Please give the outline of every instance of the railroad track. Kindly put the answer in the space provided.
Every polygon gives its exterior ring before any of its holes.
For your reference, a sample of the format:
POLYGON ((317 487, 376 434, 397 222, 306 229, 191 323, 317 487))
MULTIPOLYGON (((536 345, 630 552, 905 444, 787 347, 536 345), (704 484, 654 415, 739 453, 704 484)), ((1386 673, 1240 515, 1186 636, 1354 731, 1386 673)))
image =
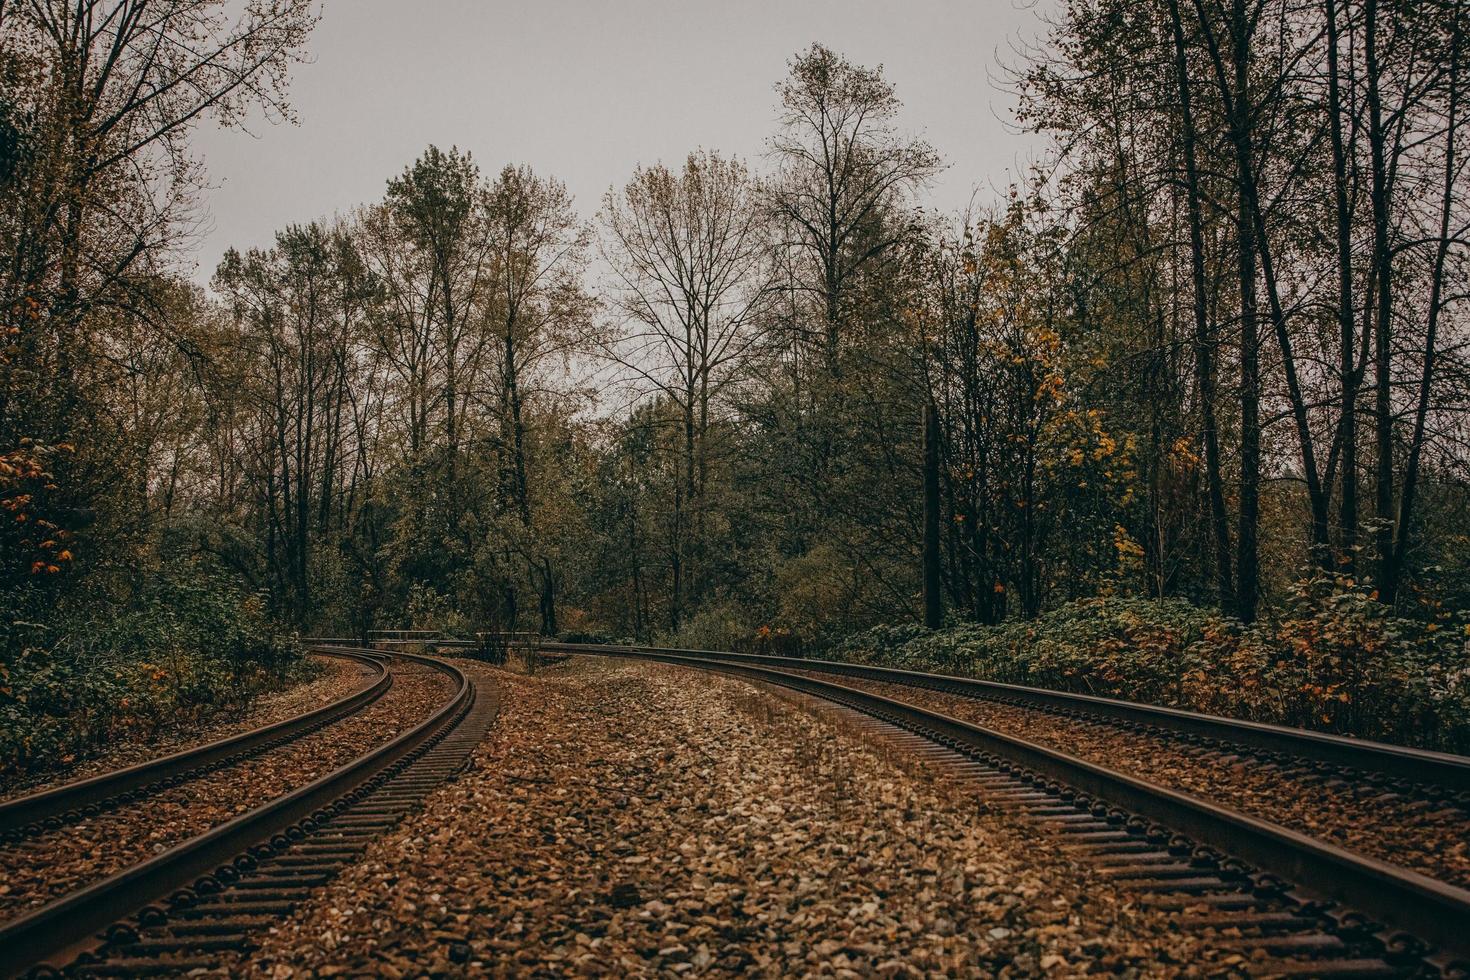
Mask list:
POLYGON ((1203 752, 1252 755, 1289 773, 1302 768, 1316 778, 1378 774, 1377 784, 1457 806, 1464 804, 1469 761, 1458 757, 1085 696, 843 664, 697 651, 544 643, 541 650, 643 659, 718 671, 839 705, 908 740, 978 790, 982 799, 1054 830, 1098 866, 1099 873, 1141 893, 1144 902, 1181 913, 1181 926, 1227 933, 1225 943, 1249 955, 1270 957, 1252 968, 1306 976, 1470 975, 1470 890, 1346 849, 1234 808, 1114 770, 1102 764, 851 684, 839 684, 818 674, 996 699, 1172 737, 1203 752))
POLYGON ((372 679, 360 689, 347 696, 293 718, 125 768, 0 802, 0 844, 14 844, 124 806, 139 803, 162 791, 219 770, 301 738, 373 703, 390 689, 394 680, 381 653, 335 652, 329 655, 361 663, 371 669, 372 679))
MULTIPOLYGON (((31 975, 142 976, 218 968, 222 957, 252 948, 252 935, 278 919, 360 854, 372 839, 391 828, 431 790, 461 769, 495 717, 498 701, 452 664, 409 654, 392 657, 439 672, 449 680, 450 693, 428 717, 380 745, 295 790, 271 798, 156 855, 71 892, 0 925, 0 976, 31 975)), ((317 647, 313 651, 374 664, 377 679, 348 698, 284 723, 118 773, 14 801, 7 846, 116 807, 142 802, 174 781, 217 770, 360 711, 387 691, 393 677, 380 651, 317 647)))

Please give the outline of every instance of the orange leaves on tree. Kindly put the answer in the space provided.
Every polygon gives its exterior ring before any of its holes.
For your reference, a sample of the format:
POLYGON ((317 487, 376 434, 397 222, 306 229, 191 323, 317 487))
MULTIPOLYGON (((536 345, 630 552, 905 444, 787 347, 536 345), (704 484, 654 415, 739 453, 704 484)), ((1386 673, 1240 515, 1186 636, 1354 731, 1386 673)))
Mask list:
POLYGON ((54 575, 62 572, 62 565, 73 559, 69 550, 58 550, 61 541, 69 536, 54 523, 37 514, 37 492, 58 489, 47 466, 48 458, 59 452, 74 453, 74 447, 69 444, 46 446, 24 437, 17 447, 0 453, 0 511, 11 514, 10 527, 35 527, 34 537, 27 536, 12 540, 5 548, 21 563, 17 570, 27 568, 32 576, 54 575), (35 540, 44 537, 38 545, 35 540))

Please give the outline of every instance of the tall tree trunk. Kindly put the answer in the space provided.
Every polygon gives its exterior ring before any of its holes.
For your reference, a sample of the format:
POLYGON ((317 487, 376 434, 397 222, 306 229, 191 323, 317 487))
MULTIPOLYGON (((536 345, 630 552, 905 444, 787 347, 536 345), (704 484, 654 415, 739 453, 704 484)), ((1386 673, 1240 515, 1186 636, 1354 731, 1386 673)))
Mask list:
POLYGON ((513 497, 518 511, 529 528, 531 517, 529 505, 529 492, 527 472, 522 397, 520 387, 519 368, 516 362, 517 353, 512 319, 507 321, 504 337, 505 375, 505 399, 510 416, 511 432, 513 497))
POLYGON ((1315 447, 1310 429, 1309 412, 1298 375, 1291 336, 1280 296, 1258 188, 1253 176, 1248 191, 1252 219, 1255 225, 1257 251, 1268 298, 1270 314, 1282 359, 1282 369, 1286 383, 1289 403, 1297 432, 1304 478, 1307 486, 1311 521, 1311 543, 1315 559, 1325 568, 1332 568, 1330 549, 1330 488, 1324 485, 1317 463, 1315 447))
POLYGON ((542 589, 540 600, 541 624, 541 635, 554 638, 559 632, 556 613, 556 587, 554 571, 550 559, 542 559, 541 566, 542 589))
POLYGON ((1448 71, 1448 97, 1446 111, 1445 154, 1439 235, 1434 257, 1423 356, 1413 428, 1401 490, 1393 549, 1381 589, 1386 588, 1389 594, 1386 601, 1392 601, 1402 579, 1408 545, 1412 534, 1412 521, 1437 353, 1436 344, 1443 292, 1445 268, 1451 241, 1451 222, 1455 204, 1456 150, 1460 94, 1459 59, 1462 40, 1461 11, 1456 9, 1448 71))
POLYGON ((1379 12, 1377 0, 1366 0, 1364 18, 1364 63, 1367 74, 1367 95, 1371 173, 1370 195, 1373 218, 1373 260, 1377 297, 1376 328, 1374 336, 1375 402, 1375 514, 1378 524, 1375 535, 1378 558, 1376 582, 1381 602, 1393 604, 1396 584, 1393 580, 1394 496, 1392 388, 1391 366, 1393 325, 1392 251, 1389 240, 1389 180, 1386 155, 1387 129, 1383 121, 1378 44, 1379 12))
POLYGON ((642 553, 640 537, 638 533, 637 508, 636 503, 629 506, 628 521, 628 552, 631 565, 631 582, 633 590, 634 624, 634 636, 636 642, 646 640, 645 592, 642 573, 642 553))
POLYGON ((1234 80, 1230 129, 1236 157, 1238 201, 1237 243, 1241 317, 1240 329, 1241 389, 1241 470, 1238 523, 1236 608, 1239 618, 1249 623, 1256 618, 1259 588, 1258 542, 1261 435, 1259 416, 1259 332, 1257 298, 1257 246, 1250 194, 1254 181, 1250 131, 1249 70, 1251 25, 1244 0, 1234 0, 1231 16, 1234 80))
MULTIPOLYGON (((1345 571, 1352 573, 1355 567, 1358 529, 1358 457, 1356 408, 1358 376, 1355 367, 1351 207, 1347 169, 1347 152, 1342 123, 1341 74, 1339 62, 1339 31, 1336 14, 1337 0, 1325 0, 1327 33, 1328 105, 1333 164, 1333 182, 1338 273, 1339 382, 1341 386, 1341 405, 1338 426, 1341 468, 1341 490, 1339 513, 1341 559, 1345 571)), ((1332 479, 1330 462, 1328 480, 1332 479)))
POLYGON ((925 403, 923 418, 923 443, 924 449, 923 480, 924 498, 922 572, 924 604, 924 625, 930 629, 938 629, 943 623, 943 599, 941 591, 940 557, 940 479, 939 424, 937 408, 931 400, 925 403))
POLYGON ((1184 35, 1178 0, 1168 0, 1174 37, 1176 79, 1180 101, 1182 146, 1186 171, 1186 191, 1190 241, 1195 345, 1195 369, 1202 424, 1207 490, 1214 544, 1216 582, 1222 604, 1234 604, 1234 591, 1229 525, 1224 495, 1218 432, 1215 410, 1215 340, 1209 322, 1201 200, 1196 153, 1196 136, 1184 35))
POLYGON ((445 383, 446 421, 445 428, 447 475, 451 496, 455 493, 453 489, 456 476, 458 448, 458 340, 453 300, 450 264, 447 256, 440 256, 444 323, 445 333, 445 383))
POLYGON ((694 557, 701 574, 695 594, 696 601, 701 600, 707 586, 709 545, 708 536, 708 514, 709 504, 708 487, 709 467, 710 385, 711 359, 706 345, 702 348, 700 378, 699 407, 696 423, 697 447, 697 479, 692 493, 697 503, 695 510, 695 546, 694 557))
POLYGON ((685 509, 683 476, 676 470, 673 480, 674 486, 674 496, 672 538, 670 552, 671 591, 670 614, 669 618, 671 629, 677 631, 683 621, 684 581, 684 569, 683 564, 685 509))
POLYGON ((698 526, 698 514, 701 504, 698 496, 697 481, 696 433, 694 398, 695 394, 692 386, 685 393, 683 426, 684 456, 683 460, 685 496, 691 519, 686 519, 686 545, 684 550, 685 562, 685 590, 690 605, 697 603, 699 595, 697 565, 691 557, 697 554, 700 544, 694 531, 698 526))
POLYGON ((1035 506, 1036 434, 1033 430, 1027 434, 1026 454, 1023 465, 1022 492, 1020 500, 1022 506, 1021 525, 1021 595, 1022 615, 1029 620, 1039 615, 1041 606, 1040 586, 1041 578, 1037 562, 1035 534, 1035 506))

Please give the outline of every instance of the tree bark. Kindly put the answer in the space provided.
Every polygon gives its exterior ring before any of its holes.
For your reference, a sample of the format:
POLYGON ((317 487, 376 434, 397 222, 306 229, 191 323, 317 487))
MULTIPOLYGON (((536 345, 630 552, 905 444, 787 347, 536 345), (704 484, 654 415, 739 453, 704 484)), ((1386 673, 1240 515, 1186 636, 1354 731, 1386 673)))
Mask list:
POLYGON ((1448 96, 1446 114, 1444 177, 1441 204, 1439 235, 1434 257, 1423 356, 1413 428, 1404 474, 1396 522, 1394 544, 1383 585, 1388 591, 1387 601, 1392 602, 1400 584, 1412 530, 1412 521, 1437 355, 1436 344, 1442 303, 1445 269, 1451 242, 1451 221, 1455 203, 1456 149, 1460 93, 1459 60, 1462 31, 1457 8, 1448 69, 1448 96))
POLYGON ((1196 136, 1184 35, 1178 0, 1168 0, 1174 39, 1176 81, 1180 100, 1182 147, 1186 171, 1186 193, 1190 239, 1196 383, 1200 404, 1207 490, 1215 554, 1215 575, 1221 603, 1234 605, 1234 593, 1229 522, 1224 495, 1218 432, 1215 410, 1215 339, 1209 322, 1201 200, 1197 161, 1196 136))
POLYGON ((1375 395, 1375 500, 1377 567, 1376 584, 1381 602, 1392 605, 1397 582, 1393 572, 1394 504, 1393 433, 1391 360, 1393 324, 1392 252, 1389 241, 1389 180, 1386 155, 1387 129, 1383 122, 1378 44, 1379 13, 1377 0, 1367 0, 1365 5, 1364 64, 1367 75, 1371 177, 1370 195, 1373 218, 1373 258, 1377 297, 1374 340, 1375 395))
POLYGON ((943 621, 943 599, 941 589, 940 560, 940 484, 939 424, 937 408, 930 400, 925 406, 923 417, 924 462, 923 467, 924 512, 923 517, 923 568, 924 624, 928 629, 939 629, 943 621))
POLYGON ((1337 0, 1325 0, 1327 37, 1328 84, 1328 107, 1333 164, 1333 183, 1338 276, 1339 371, 1341 390, 1341 404, 1338 427, 1340 448, 1341 482, 1339 509, 1339 548, 1344 569, 1350 575, 1355 569, 1358 525, 1358 459, 1356 406, 1357 390, 1354 344, 1355 330, 1351 214, 1347 169, 1347 152, 1342 124, 1341 79, 1338 48, 1340 35, 1336 14, 1337 0))

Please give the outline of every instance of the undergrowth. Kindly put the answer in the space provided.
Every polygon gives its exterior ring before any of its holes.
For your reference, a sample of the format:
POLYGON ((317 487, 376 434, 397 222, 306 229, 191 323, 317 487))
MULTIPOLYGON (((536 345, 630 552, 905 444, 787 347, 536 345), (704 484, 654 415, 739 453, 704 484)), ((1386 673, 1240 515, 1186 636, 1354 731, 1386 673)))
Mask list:
POLYGON ((1274 619, 1250 625, 1181 600, 1095 598, 1070 603, 1037 619, 992 626, 961 624, 931 632, 916 626, 878 627, 853 636, 823 655, 835 659, 1080 692, 1463 753, 1470 752, 1470 627, 1439 616, 1424 620, 1397 617, 1369 595, 1306 584, 1274 619))
POLYGON ((304 677, 309 669, 295 648, 276 640, 258 597, 242 593, 229 581, 205 576, 158 575, 149 577, 124 604, 97 602, 90 613, 38 609, 22 597, 7 597, 0 620, 0 783, 24 774, 70 764, 117 740, 143 740, 196 726, 216 713, 242 709, 258 695, 304 677))

